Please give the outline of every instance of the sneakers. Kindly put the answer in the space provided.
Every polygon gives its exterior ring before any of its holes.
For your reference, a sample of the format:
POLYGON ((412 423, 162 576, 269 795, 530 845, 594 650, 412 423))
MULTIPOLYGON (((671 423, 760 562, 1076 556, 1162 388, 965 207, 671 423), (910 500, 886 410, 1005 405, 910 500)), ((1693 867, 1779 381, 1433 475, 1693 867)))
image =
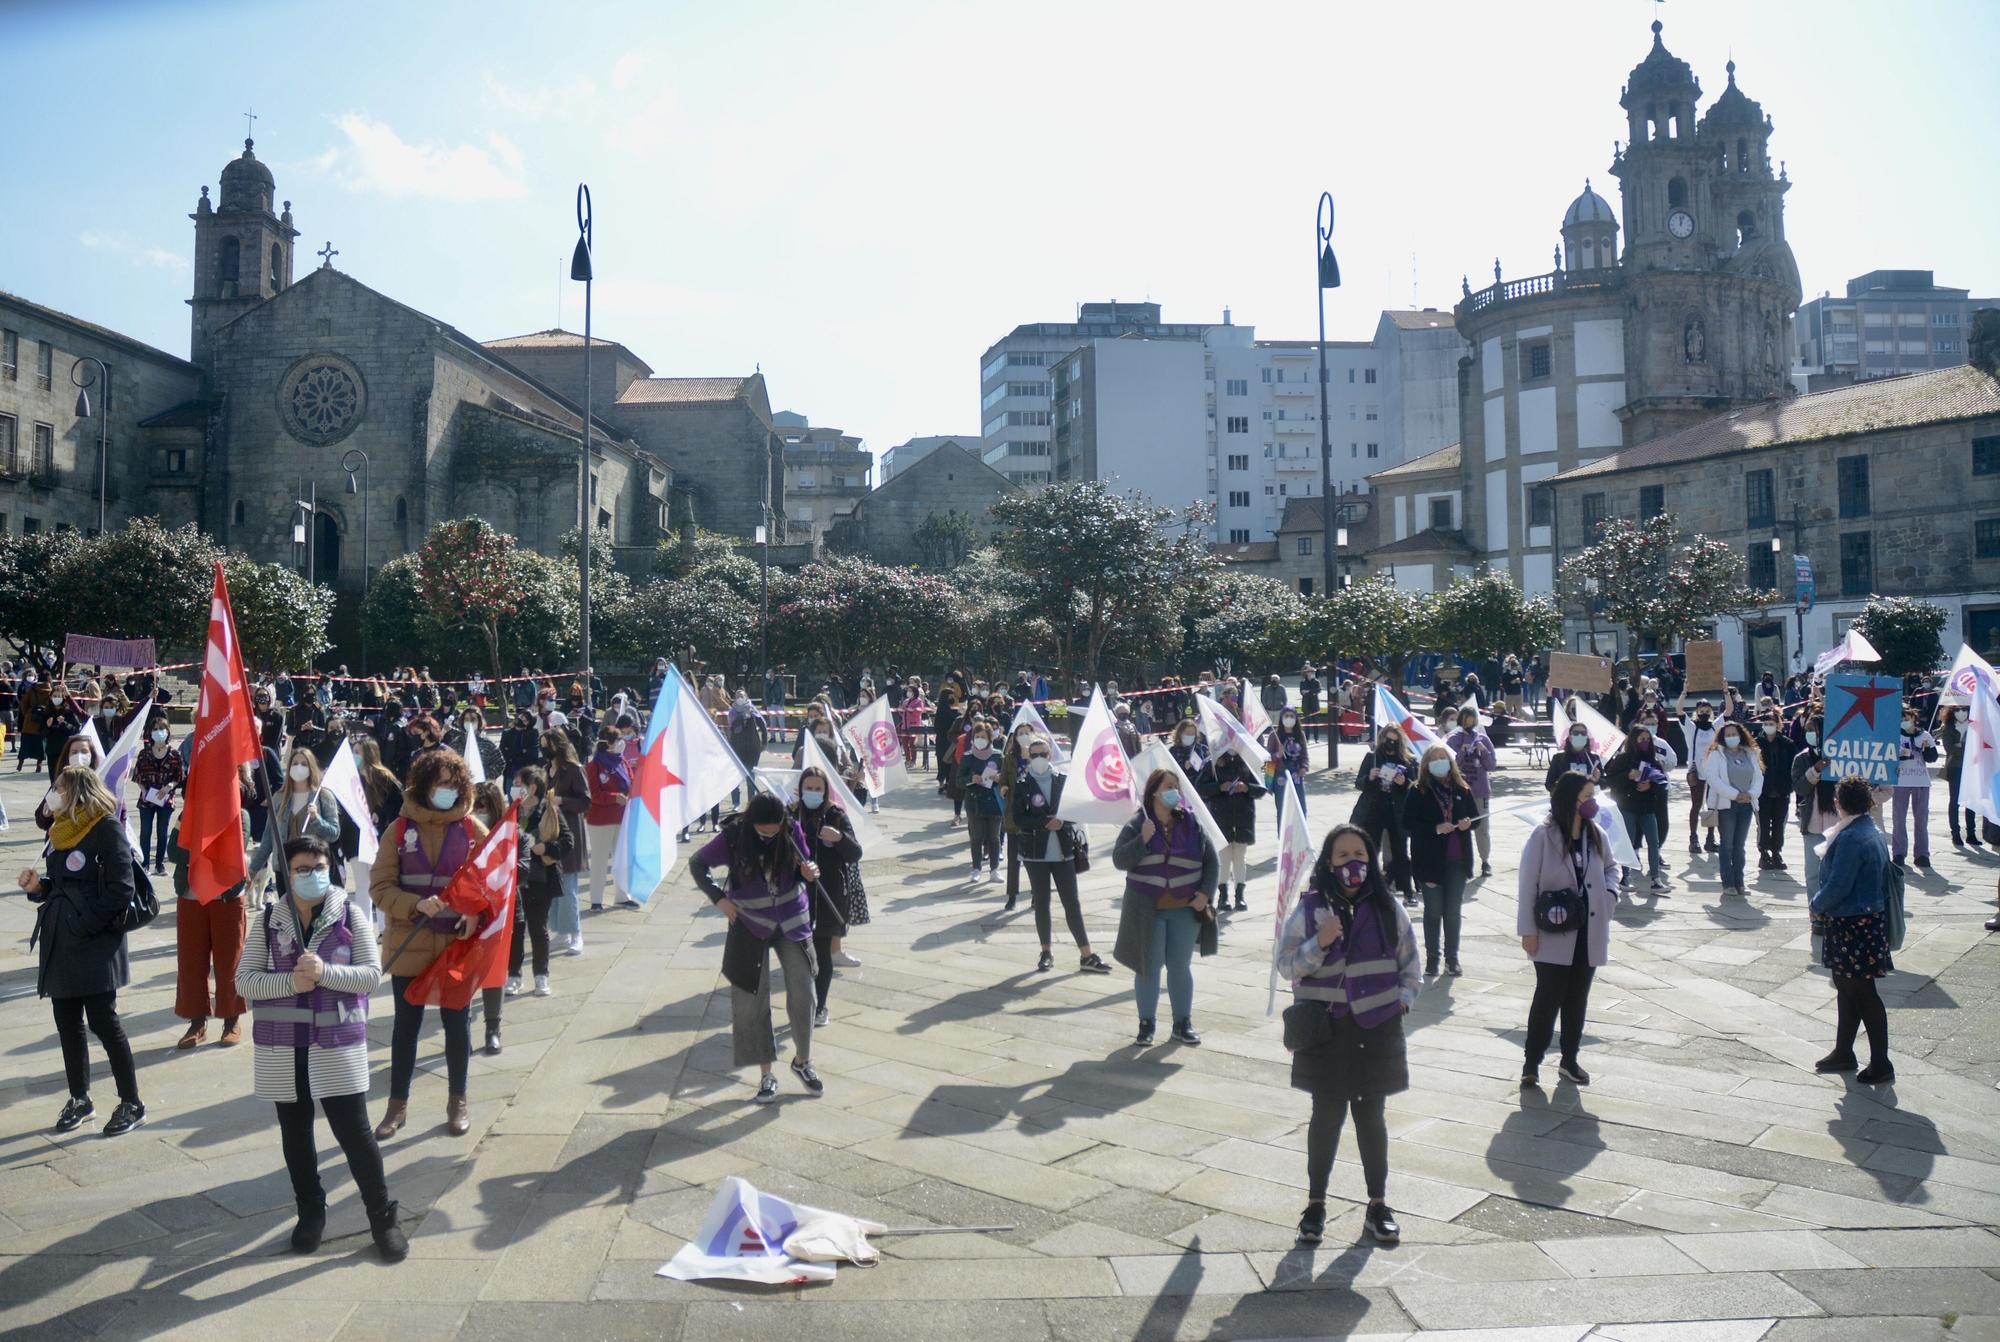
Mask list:
POLYGON ((778 1083, 774 1074, 765 1072, 760 1079, 757 1092, 754 1098, 756 1104, 767 1105, 775 1102, 778 1096, 778 1083))
POLYGON ((860 967, 862 963, 859 959, 843 948, 834 952, 831 957, 832 963, 837 966, 844 967, 860 967))
POLYGON ((533 996, 541 998, 552 996, 549 975, 543 974, 534 976, 533 996))
POLYGON ((1192 1046, 1199 1045, 1201 1041, 1200 1037, 1193 1028, 1189 1018, 1180 1018, 1173 1024, 1172 1037, 1178 1042, 1192 1046))
POLYGON ((1650 884, 1650 888, 1653 893, 1662 893, 1670 889, 1668 879, 1663 875, 1652 877, 1650 884))
POLYGON ((1538 1066, 1524 1065, 1520 1078, 1519 1087, 1523 1090, 1540 1089, 1538 1066))
POLYGON ((1297 1242, 1301 1244, 1319 1244, 1323 1238, 1326 1217, 1324 1204, 1320 1202, 1308 1203, 1298 1222, 1297 1242))
POLYGON ((1895 1079, 1895 1068, 1885 1059, 1873 1062, 1867 1067, 1858 1072, 1855 1077, 1856 1081, 1864 1085, 1880 1085, 1893 1083, 1895 1079))
POLYGON ((987 879, 989 883, 1001 883, 1004 879, 998 866, 995 865, 989 868, 987 879))
POLYGON ((1151 1046, 1155 1041, 1155 1022, 1151 1019, 1140 1019, 1134 1044, 1140 1046, 1151 1046))
POLYGON ((828 1009, 822 1006, 816 1009, 813 1023, 815 1028, 824 1028, 829 1025, 830 1018, 828 1009))
POLYGON ((581 933, 573 934, 563 953, 565 956, 574 957, 580 956, 583 952, 584 946, 584 940, 581 933))
POLYGON ((1447 958, 1445 962, 1445 973, 1449 976, 1462 976, 1463 972, 1458 960, 1454 958, 1447 958))
POLYGON ((94 1104, 90 1097, 86 1095, 68 1099, 56 1122, 54 1130, 59 1133, 70 1132, 80 1126, 82 1122, 94 1115, 94 1104))
POLYGON ((1052 952, 1048 950, 1042 950, 1037 963, 1037 972, 1046 972, 1052 970, 1054 966, 1054 958, 1052 952))
POLYGON ((322 1241, 326 1217, 325 1208, 323 1204, 311 1208, 300 1206, 298 1220, 289 1240, 294 1253, 309 1254, 318 1249, 322 1241))
POLYGON ((146 1110, 143 1103, 131 1102, 120 1102, 102 1131, 105 1137, 115 1137, 123 1135, 143 1125, 146 1120, 146 1110))
POLYGON ((984 868, 976 864, 971 867, 970 874, 968 878, 969 883, 978 884, 984 882, 984 868))
POLYGON ((506 996, 517 996, 523 987, 523 978, 519 975, 512 975, 506 980, 503 990, 506 996))
POLYGON ((1567 1058, 1559 1061, 1557 1071, 1559 1076, 1578 1086, 1589 1086, 1591 1077, 1575 1058, 1567 1058))
POLYGON ((384 1262, 398 1263, 407 1257, 409 1248, 407 1239, 398 1224, 398 1203, 389 1202, 379 1214, 371 1213, 369 1217, 372 1238, 384 1262))
POLYGON ((791 1069, 809 1094, 816 1098, 824 1094, 824 1083, 810 1062, 799 1058, 794 1058, 791 1063, 791 1069))
POLYGON ((1851 1051, 1836 1051, 1815 1062, 1814 1071, 1819 1074, 1840 1073, 1858 1070, 1858 1061, 1851 1051))
POLYGON ((1365 1214, 1365 1225, 1369 1235, 1379 1243, 1386 1245, 1397 1245, 1400 1241, 1400 1228, 1390 1208, 1384 1203, 1370 1203, 1365 1214))
POLYGON ((1082 972, 1101 974, 1111 974, 1111 968, 1096 952, 1080 957, 1078 968, 1082 972))

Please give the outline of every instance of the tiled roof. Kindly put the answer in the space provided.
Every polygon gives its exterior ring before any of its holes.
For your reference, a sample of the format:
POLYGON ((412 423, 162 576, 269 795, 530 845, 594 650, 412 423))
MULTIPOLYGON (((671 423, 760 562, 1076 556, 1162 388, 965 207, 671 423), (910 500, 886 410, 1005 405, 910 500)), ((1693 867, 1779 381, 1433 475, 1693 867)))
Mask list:
MULTIPOLYGON (((482 342, 487 348, 502 349, 567 348, 580 347, 583 343, 583 335, 558 328, 482 342)), ((593 346, 611 347, 619 343, 593 336, 591 342, 593 346)))
POLYGON ((1224 563, 1275 563, 1279 556, 1279 543, 1274 540, 1243 543, 1218 543, 1210 545, 1213 557, 1224 563))
POLYGON ((730 377, 688 378, 667 378, 657 377, 634 380, 619 397, 617 403, 623 405, 673 403, 687 404, 726 403, 742 398, 748 377, 730 377))
POLYGON ((1417 330, 1454 327, 1455 322, 1453 310, 1385 310, 1383 316, 1400 330, 1417 330))
POLYGON ((1596 477, 1624 470, 1677 464, 1761 448, 1850 436, 2000 414, 2000 380, 1976 367, 1964 366, 1878 380, 1748 406, 1599 459, 1556 478, 1565 481, 1596 477))
POLYGON ((1432 453, 1370 475, 1369 480, 1392 479, 1444 471, 1457 471, 1461 462, 1461 444, 1454 443, 1432 453))
POLYGON ((1370 559, 1391 558, 1408 555, 1452 554, 1473 557, 1477 553, 1462 532, 1429 528, 1404 538, 1376 548, 1367 552, 1370 559))
POLYGON ((0 306, 16 305, 44 319, 65 325, 110 343, 116 344, 183 369, 193 369, 193 365, 180 357, 112 329, 4 291, 0 291, 0 306))

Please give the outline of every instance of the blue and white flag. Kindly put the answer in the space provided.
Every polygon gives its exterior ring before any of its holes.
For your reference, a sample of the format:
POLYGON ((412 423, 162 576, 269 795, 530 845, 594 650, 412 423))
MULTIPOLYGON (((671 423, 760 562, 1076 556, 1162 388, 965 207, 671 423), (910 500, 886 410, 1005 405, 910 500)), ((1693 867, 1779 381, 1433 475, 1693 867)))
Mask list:
POLYGON ((829 1262, 845 1260, 871 1265, 880 1254, 866 1240, 866 1234, 884 1232, 881 1224, 794 1203, 760 1191, 739 1177, 726 1177, 695 1237, 656 1271, 656 1275, 682 1280, 721 1279, 782 1285, 833 1280, 837 1270, 829 1262))
POLYGON ((1996 824, 2000 824, 2000 704, 1990 683, 1982 680, 1974 684, 1959 777, 1960 794, 1964 805, 1996 824))
POLYGON ((646 903, 677 857, 676 836, 749 779, 746 771, 675 666, 670 666, 645 734, 644 745, 613 853, 613 874, 618 886, 639 903, 646 903))

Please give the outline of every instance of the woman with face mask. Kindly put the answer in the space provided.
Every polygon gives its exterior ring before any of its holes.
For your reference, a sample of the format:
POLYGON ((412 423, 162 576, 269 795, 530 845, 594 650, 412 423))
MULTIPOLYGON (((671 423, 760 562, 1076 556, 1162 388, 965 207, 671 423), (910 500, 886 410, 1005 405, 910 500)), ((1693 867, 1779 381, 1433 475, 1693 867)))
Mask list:
POLYGON ((1408 839, 1411 872, 1423 902, 1425 974, 1438 975, 1441 931, 1444 972, 1454 976, 1461 973, 1458 956, 1463 899, 1472 871, 1473 831, 1481 827, 1482 809, 1457 767, 1453 749, 1437 743, 1424 750, 1419 779, 1409 787, 1403 820, 1408 839))
POLYGON ((1552 797, 1550 816, 1529 835, 1522 853, 1518 893, 1517 929, 1523 949, 1535 966, 1536 984, 1528 1015, 1522 1088, 1539 1086, 1539 1068, 1560 1015, 1558 1075, 1576 1085, 1587 1086, 1591 1080, 1578 1058, 1589 993, 1596 969, 1608 962, 1609 938, 1619 883, 1619 866, 1597 822, 1596 785, 1584 774, 1569 774, 1558 780, 1552 797), (1544 896, 1565 891, 1569 899, 1550 901, 1544 896))
POLYGON ((822 769, 809 765, 799 776, 797 798, 786 812, 802 837, 804 857, 821 871, 815 888, 807 891, 815 954, 815 1028, 828 1024, 828 997, 840 941, 853 921, 849 915, 858 909, 866 921, 866 896, 861 887, 859 863, 862 851, 852 825, 822 769))
MULTIPOLYGON (((408 986, 455 940, 477 934, 478 920, 456 914, 441 901, 444 892, 487 834, 486 828, 470 815, 474 785, 462 757, 440 748, 423 754, 413 765, 400 817, 384 831, 371 875, 373 900, 388 919, 384 942, 390 949, 384 966, 394 982, 395 1007, 388 1106, 375 1134, 383 1142, 396 1135, 407 1122, 409 1094, 426 1007, 408 1000, 408 986)), ((446 1124, 452 1136, 463 1136, 471 1129, 466 1088, 470 1050, 469 1009, 440 1007, 448 1081, 446 1124)))
POLYGON ((1356 775, 1358 794, 1349 822, 1361 829, 1375 846, 1387 880, 1401 889, 1404 905, 1414 908, 1416 901, 1409 874, 1403 815, 1405 803, 1418 769, 1399 729, 1387 726, 1378 735, 1374 748, 1364 756, 1356 775))
POLYGON ((1792 763, 1799 746, 1785 731, 1779 710, 1774 707, 1761 713, 1752 742, 1760 752, 1763 783, 1757 806, 1757 830, 1760 870, 1785 870, 1784 841, 1792 800, 1792 763))
POLYGON ((1285 791, 1288 787, 1297 793, 1302 813, 1306 811, 1306 796, 1303 785, 1308 763, 1308 744, 1296 710, 1288 705, 1277 714, 1262 743, 1269 755, 1267 773, 1278 819, 1283 816, 1285 791))
POLYGON ((1716 813, 1721 841, 1720 861, 1722 896, 1744 896, 1744 867, 1748 833, 1754 821, 1754 803, 1763 790, 1762 757, 1750 742, 1743 724, 1726 719, 1703 760, 1702 770, 1707 787, 1709 804, 1716 813))
POLYGON ((613 903, 618 907, 640 907, 627 891, 615 888, 612 858, 619 830, 634 782, 623 752, 622 743, 616 731, 608 728, 600 737, 587 769, 591 800, 585 819, 589 835, 590 869, 589 894, 591 910, 602 911, 607 882, 613 883, 613 903))
POLYGON ((1920 868, 1930 867, 1928 826, 1931 777, 1928 765, 1938 758, 1936 739, 1922 727, 1916 711, 1906 706, 1902 718, 1899 739, 1899 770, 1893 794, 1893 860, 1901 867, 1912 850, 1910 831, 1913 816, 1915 865, 1920 868))
MULTIPOLYGON (((272 803, 271 815, 249 861, 248 870, 252 890, 261 892, 281 867, 283 845, 293 838, 312 837, 331 846, 340 838, 340 812, 337 798, 323 786, 323 777, 316 758, 309 750, 294 747, 287 757, 284 789, 272 803)), ((337 879, 341 863, 337 850, 333 856, 337 879)))
POLYGON ((318 1168, 313 1109, 316 1100, 344 1154, 366 1211, 377 1251, 386 1262, 402 1261, 409 1244, 398 1224, 398 1204, 390 1198, 379 1147, 366 1119, 369 1078, 367 1023, 371 995, 381 978, 380 955, 371 919, 332 880, 330 849, 315 838, 294 838, 285 844, 286 896, 259 911, 235 983, 253 1009, 254 1093, 275 1104, 286 1165, 293 1186, 298 1216, 290 1241, 294 1252, 310 1254, 319 1248, 325 1227, 326 1196, 318 1168))
MULTIPOLYGON (((1650 887, 1654 893, 1664 892, 1668 887, 1662 851, 1658 802, 1666 786, 1668 772, 1676 764, 1671 750, 1658 740, 1650 726, 1635 724, 1619 751, 1606 763, 1604 773, 1635 854, 1643 849, 1648 854, 1650 887)), ((1627 882, 1637 882, 1637 871, 1625 872, 1627 882)))
POLYGON ((33 942, 39 947, 36 992, 51 1000, 70 1095, 54 1126, 57 1133, 71 1132, 94 1114, 86 1023, 106 1051, 120 1100, 103 1131, 106 1136, 120 1136, 145 1122, 131 1049, 116 1009, 117 991, 130 981, 122 919, 134 892, 134 862, 129 843, 115 817, 116 803, 92 768, 68 767, 58 772, 43 873, 25 868, 17 882, 37 909, 33 942))
POLYGON ((1037 972, 1053 970, 1051 891, 1060 897, 1068 930, 1078 951, 1080 972, 1109 973, 1110 968, 1091 948, 1079 901, 1075 864, 1084 842, 1081 828, 1055 819, 1066 779, 1058 770, 1050 740, 1038 732, 1027 740, 1020 770, 1010 791, 1010 813, 1029 880, 1031 902, 1040 949, 1037 972))
MULTIPOLYGON (((520 915, 513 926, 506 994, 517 994, 524 985, 522 972, 530 943, 532 947, 533 996, 551 996, 549 910, 562 893, 561 863, 577 842, 573 824, 551 792, 546 772, 532 766, 516 775, 508 796, 519 808, 520 853, 519 862, 520 915)), ((498 1053, 498 1040, 488 1037, 487 1052, 498 1053)))
POLYGON ((82 709, 64 681, 57 679, 50 683, 43 716, 43 740, 46 747, 48 768, 52 778, 68 765, 65 753, 71 742, 82 730, 85 719, 82 709))
POLYGON ((1026 763, 1025 753, 1029 742, 1041 735, 1033 721, 1023 721, 1008 732, 1003 749, 999 782, 1002 839, 1006 852, 1006 900, 1003 911, 1011 911, 1016 907, 1022 870, 1021 833, 1016 827, 1011 793, 1026 763))
POLYGON ((790 1069, 811 1097, 823 1095, 825 1085, 810 1061, 816 996, 810 883, 821 879, 822 869, 801 855, 807 840, 777 798, 760 792, 688 861, 689 875, 728 921, 721 972, 731 985, 733 1059, 736 1066, 758 1065, 761 1074, 754 1102, 767 1105, 776 1101, 779 1088, 772 1069, 777 1056, 772 1018, 770 957, 775 953, 783 976, 794 1057, 790 1069), (727 867, 726 886, 712 875, 716 867, 727 867))
POLYGON ((570 957, 582 954, 584 942, 580 927, 580 892, 582 872, 589 863, 590 841, 586 819, 592 798, 585 770, 579 760, 574 743, 564 730, 548 729, 541 735, 542 766, 548 776, 551 792, 570 823, 576 841, 560 863, 562 894, 552 902, 550 913, 551 945, 570 957))
POLYGON ((484 737, 485 720, 482 710, 475 707, 467 709, 459 715, 454 731, 444 738, 445 744, 463 757, 468 757, 472 750, 479 750, 482 771, 487 778, 497 780, 505 778, 503 757, 495 745, 484 737))
MULTIPOLYGON (((1712 706, 1705 700, 1700 700, 1685 728, 1687 772, 1686 779, 1690 793, 1689 824, 1689 853, 1697 857, 1703 850, 1702 834, 1706 828, 1706 850, 1711 853, 1719 851, 1715 812, 1707 803, 1707 785, 1702 775, 1702 766, 1715 739, 1717 724, 1712 706)), ((1684 693, 1675 703, 1676 712, 1682 711, 1685 699, 1684 693)))
POLYGON ((149 717, 146 741, 133 764, 133 778, 139 790, 140 836, 139 852, 142 863, 150 862, 155 875, 164 875, 171 817, 175 800, 183 791, 186 779, 186 765, 179 751, 172 748, 167 716, 155 710, 149 717))
POLYGON ((1552 794, 1557 783, 1562 777, 1574 773, 1587 777, 1594 783, 1601 780, 1603 760, 1592 748, 1589 730, 1582 722, 1569 720, 1566 711, 1557 714, 1557 745, 1545 775, 1545 788, 1552 794))
POLYGON ((541 760, 539 736, 532 711, 528 709, 515 708, 509 725, 502 732, 499 745, 500 754, 506 777, 515 778, 523 768, 539 767, 541 760))
POLYGON ((1226 840, 1219 853, 1219 880, 1216 903, 1218 910, 1227 908, 1232 883, 1236 911, 1246 910, 1247 848, 1256 839, 1256 802, 1266 791, 1258 771, 1252 768, 1233 745, 1205 762, 1199 772, 1182 765, 1226 840))
POLYGON ((1181 797, 1177 776, 1169 770, 1155 770, 1145 785, 1140 812, 1123 826, 1112 848, 1113 867, 1127 873, 1113 958, 1134 973, 1139 1024, 1135 1043, 1149 1047, 1153 1042, 1161 976, 1164 971, 1174 1015, 1172 1037, 1184 1045, 1201 1043, 1191 1021, 1193 986, 1191 963, 1197 946, 1204 957, 1216 953, 1217 923, 1210 905, 1218 880, 1219 864, 1215 850, 1181 797))
POLYGON ((1887 1017, 1875 981, 1894 971, 1887 905, 1890 897, 1889 855, 1873 816, 1874 796, 1866 780, 1851 775, 1840 780, 1835 792, 1840 819, 1830 828, 1820 855, 1823 864, 1809 903, 1813 929, 1824 937, 1821 955, 1836 993, 1837 1023, 1833 1052, 1815 1063, 1816 1073, 1844 1073, 1857 1070, 1854 1041, 1865 1027, 1872 1060, 1854 1078, 1864 1086, 1893 1083, 1896 1072, 1888 1056, 1887 1017))
POLYGON ((1190 719, 1177 722, 1169 739, 1169 753, 1191 781, 1198 781, 1199 776, 1209 765, 1209 753, 1201 725, 1197 721, 1190 719))
MULTIPOLYGON (((1489 810, 1491 793, 1490 772, 1498 763, 1493 742, 1481 725, 1478 707, 1474 705, 1462 708, 1455 717, 1456 726, 1445 739, 1453 754, 1455 764, 1483 814, 1489 810)), ((1481 861, 1481 877, 1491 877, 1489 825, 1474 826, 1471 832, 1481 861)))
POLYGON ((1833 765, 1822 752, 1823 718, 1815 714, 1806 720, 1801 745, 1792 759, 1790 774, 1796 805, 1796 816, 1804 841, 1804 877, 1808 894, 1818 888, 1820 862, 1818 851, 1821 838, 1839 822, 1836 794, 1837 777, 1833 765))
POLYGON ((1967 735, 1967 709, 1957 705, 1947 705, 1941 711, 1936 735, 1943 750, 1943 772, 1948 785, 1948 819, 1953 845, 1982 849, 1978 812, 1968 807, 1962 808, 1960 802, 1960 775, 1967 735), (1961 811, 1964 819, 1963 831, 1960 825, 1961 811))
POLYGON ((1385 1098, 1409 1088, 1402 1018, 1416 1001, 1421 985, 1414 934, 1407 916, 1389 893, 1368 835, 1355 825, 1340 825, 1327 835, 1305 888, 1279 932, 1273 963, 1279 973, 1292 981, 1294 1004, 1287 1012, 1287 1042, 1303 1045, 1292 1050, 1291 1085, 1313 1097, 1307 1136, 1308 1201, 1297 1230, 1300 1244, 1317 1244, 1323 1238, 1327 1187, 1345 1120, 1351 1112, 1368 1195, 1364 1226, 1375 1241, 1392 1246, 1400 1241, 1400 1228, 1386 1201, 1388 1150, 1385 1098), (1295 1017, 1306 1033, 1294 1037, 1295 1017))
POLYGON ((971 880, 999 881, 1001 818, 1005 807, 999 786, 1003 762, 1000 753, 994 749, 993 722, 981 716, 972 727, 956 771, 957 787, 964 800, 971 864, 971 880))

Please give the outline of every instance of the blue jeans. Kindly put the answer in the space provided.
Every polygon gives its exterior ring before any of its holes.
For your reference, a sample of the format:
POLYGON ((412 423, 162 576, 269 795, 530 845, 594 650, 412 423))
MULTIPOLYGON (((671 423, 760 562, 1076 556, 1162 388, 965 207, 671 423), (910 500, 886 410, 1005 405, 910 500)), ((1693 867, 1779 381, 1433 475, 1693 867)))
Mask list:
POLYGON ((581 873, 563 872, 561 876, 562 894, 550 903, 548 919, 549 932, 571 937, 580 932, 578 897, 581 873))
POLYGON ((1135 975, 1135 994, 1140 1020, 1156 1020, 1162 968, 1165 969, 1170 1004, 1176 1021, 1191 1019, 1193 984, 1191 963, 1197 940, 1198 920, 1192 908, 1157 909, 1150 938, 1146 966, 1135 975))
POLYGON ((1301 779, 1280 768, 1274 775, 1271 791, 1278 819, 1282 823, 1285 792, 1288 786, 1297 791, 1302 814, 1306 813, 1306 798, 1301 779))
POLYGON ((1468 877, 1454 866, 1443 874, 1440 882, 1420 882, 1425 958, 1428 967, 1438 962, 1440 929, 1443 935, 1443 956, 1448 961, 1454 962, 1458 959, 1463 899, 1468 877))
POLYGON ((141 837, 139 853, 142 864, 156 868, 164 867, 166 861, 172 808, 152 805, 142 802, 139 804, 141 837))
POLYGON ((1749 834, 1754 824, 1754 808, 1750 803, 1736 802, 1718 810, 1721 851, 1720 855, 1721 883, 1725 888, 1743 889, 1746 846, 1749 834))
MULTIPOLYGON (((1642 838, 1645 842, 1649 865, 1648 876, 1656 880, 1663 874, 1664 868, 1661 856, 1661 844, 1658 813, 1648 803, 1642 810, 1622 810, 1626 831, 1635 853, 1639 853, 1642 838)), ((1626 874, 1628 886, 1637 873, 1629 869, 1626 874)))

